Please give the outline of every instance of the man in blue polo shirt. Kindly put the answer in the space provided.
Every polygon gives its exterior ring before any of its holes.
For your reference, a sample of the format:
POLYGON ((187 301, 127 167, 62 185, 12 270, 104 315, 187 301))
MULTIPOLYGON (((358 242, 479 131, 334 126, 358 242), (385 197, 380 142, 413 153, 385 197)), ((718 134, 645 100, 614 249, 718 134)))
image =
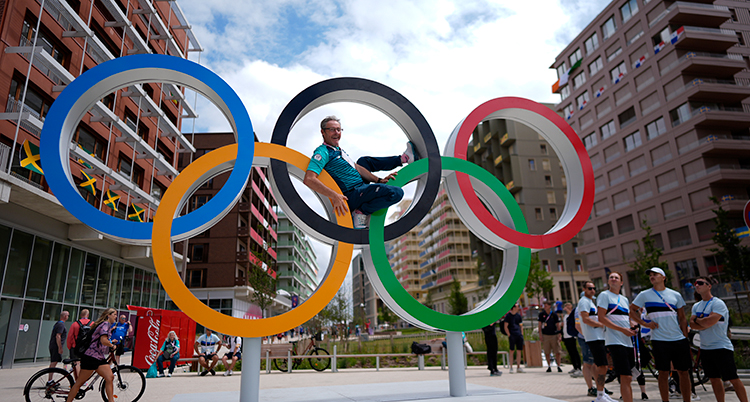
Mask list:
POLYGON ((632 302, 629 313, 631 319, 639 324, 652 330, 651 340, 655 367, 659 372, 658 380, 660 395, 663 401, 669 401, 669 379, 671 364, 678 373, 682 397, 684 402, 691 402, 691 384, 688 372, 692 364, 689 343, 687 337, 687 321, 684 309, 685 303, 680 293, 665 287, 666 275, 661 268, 653 267, 647 271, 651 283, 653 287, 640 293, 632 302), (640 315, 640 310, 644 306, 651 322, 644 321, 640 315))
POLYGON ((711 291, 712 286, 707 277, 700 277, 695 280, 694 288, 702 300, 693 305, 690 324, 693 329, 700 331, 700 356, 702 365, 707 377, 710 379, 714 394, 718 402, 724 402, 725 394, 722 380, 731 382, 739 400, 743 402, 748 402, 747 394, 744 386, 738 376, 734 358, 734 351, 733 346, 727 334, 727 330, 729 318, 729 312, 725 303, 719 298, 712 296, 711 291))
POLYGON ((343 129, 338 118, 334 116, 328 116, 321 121, 321 132, 324 143, 315 149, 304 178, 303 183, 314 191, 330 199, 336 214, 342 216, 351 210, 354 228, 363 229, 367 227, 369 215, 398 202, 403 198, 403 192, 401 188, 384 184, 396 176, 394 172, 384 178, 377 177, 371 172, 391 170, 419 159, 412 143, 408 141, 406 150, 402 155, 387 157, 362 157, 355 163, 339 145, 343 129), (318 177, 324 169, 329 173, 342 191, 343 195, 337 193, 321 182, 318 177))

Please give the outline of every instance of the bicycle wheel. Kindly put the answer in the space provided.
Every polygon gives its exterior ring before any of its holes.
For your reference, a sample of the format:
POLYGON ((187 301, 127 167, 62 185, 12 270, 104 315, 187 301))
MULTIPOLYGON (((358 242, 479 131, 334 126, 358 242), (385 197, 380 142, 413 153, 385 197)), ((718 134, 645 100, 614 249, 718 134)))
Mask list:
POLYGON ((329 354, 326 350, 322 348, 317 347, 308 353, 310 354, 309 362, 310 366, 315 370, 321 372, 329 368, 331 363, 330 358, 326 357, 320 358, 314 356, 323 355, 329 356, 329 354))
POLYGON ((287 358, 282 358, 284 359, 273 359, 273 364, 276 369, 283 372, 287 372, 288 370, 288 362, 287 358))
POLYGON ((39 371, 30 378, 24 388, 24 395, 26 402, 42 401, 55 399, 60 400, 67 398, 69 392, 75 382, 73 376, 64 369, 55 367, 56 368, 46 368, 39 371), (50 373, 52 373, 52 383, 47 385, 50 373))
MULTIPOLYGON (((135 367, 126 365, 121 365, 113 368, 114 379, 113 380, 113 395, 118 402, 136 402, 141 398, 145 390, 146 382, 145 376, 141 370, 135 367)), ((100 390, 102 398, 105 402, 108 402, 106 391, 106 383, 102 380, 100 384, 100 390)))

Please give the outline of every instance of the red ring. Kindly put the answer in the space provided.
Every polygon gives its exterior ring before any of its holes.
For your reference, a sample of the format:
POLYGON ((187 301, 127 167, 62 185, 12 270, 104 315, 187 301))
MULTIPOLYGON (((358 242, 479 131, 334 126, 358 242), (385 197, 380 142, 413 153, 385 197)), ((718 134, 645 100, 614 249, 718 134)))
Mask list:
POLYGON ((562 131, 570 141, 579 157, 584 180, 584 188, 582 204, 569 224, 553 232, 539 235, 525 234, 512 229, 497 220, 482 204, 475 193, 468 175, 456 172, 458 185, 469 207, 476 215, 495 234, 501 238, 519 246, 535 249, 545 249, 560 245, 571 239, 583 228, 592 210, 594 198, 594 176, 590 158, 581 140, 571 126, 549 108, 525 98, 511 97, 502 97, 485 102, 472 111, 461 124, 454 146, 454 157, 466 160, 466 151, 468 142, 475 128, 483 119, 491 114, 504 109, 524 109, 538 114, 550 121, 562 131))

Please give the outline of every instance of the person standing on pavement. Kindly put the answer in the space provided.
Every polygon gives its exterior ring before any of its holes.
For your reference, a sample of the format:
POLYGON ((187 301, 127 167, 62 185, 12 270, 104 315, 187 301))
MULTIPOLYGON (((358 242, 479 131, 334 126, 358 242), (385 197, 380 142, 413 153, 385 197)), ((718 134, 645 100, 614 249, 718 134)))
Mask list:
POLYGON ((620 294, 623 281, 622 275, 618 272, 611 272, 608 277, 609 289, 602 292, 597 298, 597 314, 600 323, 604 325, 605 344, 612 358, 615 371, 620 380, 620 391, 624 402, 632 402, 633 398, 631 385, 632 381, 632 370, 635 366, 635 354, 632 337, 636 333, 630 328, 629 309, 629 303, 628 298, 620 294))
POLYGON ((734 350, 733 345, 727 334, 727 330, 729 318, 729 312, 725 303, 719 298, 712 296, 711 291, 712 286, 707 277, 698 277, 694 284, 694 288, 702 300, 693 305, 690 320, 690 327, 700 332, 700 358, 706 376, 710 379, 714 394, 718 402, 725 402, 725 393, 723 380, 731 383, 740 402, 748 402, 748 397, 744 386, 738 376, 734 358, 734 350))
POLYGON ((120 364, 120 358, 124 353, 124 345, 126 337, 131 336, 133 331, 131 323, 127 319, 126 315, 120 315, 119 321, 116 325, 111 339, 112 343, 116 345, 115 357, 117 364, 120 364))
POLYGON ((89 318, 90 313, 88 309, 81 310, 79 319, 74 322, 73 323, 70 328, 66 343, 69 350, 70 359, 75 361, 72 362, 74 379, 77 379, 80 372, 80 365, 77 360, 80 360, 81 356, 77 356, 75 353, 76 340, 82 325, 83 326, 90 325, 91 321, 89 318))
POLYGON ((587 281, 584 285, 585 292, 578 305, 578 309, 581 319, 581 328, 594 360, 595 368, 596 397, 595 402, 614 402, 605 391, 605 378, 608 367, 607 352, 606 353, 604 330, 603 324, 598 321, 597 308, 594 299, 596 288, 593 282, 587 281))
MULTIPOLYGON (((65 342, 67 333, 67 329, 65 326, 65 321, 67 321, 70 315, 68 311, 62 311, 57 322, 55 324, 52 331, 49 343, 50 361, 49 367, 53 368, 57 366, 57 363, 62 362, 63 349, 63 345, 65 342)), ((48 381, 52 381, 53 372, 50 372, 48 381)))
POLYGON ((569 373, 574 378, 582 376, 581 363, 581 359, 577 349, 577 338, 578 332, 575 326, 575 315, 572 303, 565 303, 563 307, 564 316, 563 317, 563 342, 569 354, 573 368, 569 373))
MULTIPOLYGON (((577 307, 573 311, 575 318, 575 327, 578 333, 577 337, 578 344, 581 349, 582 359, 582 375, 584 378, 588 391, 588 396, 596 396, 596 387, 593 386, 593 378, 595 371, 594 359, 590 349, 586 343, 586 342, 581 325, 580 313, 577 307)), ((581 298, 585 297, 585 292, 581 292, 580 297, 581 298)))
POLYGON ((498 340, 496 333, 495 321, 489 325, 482 328, 486 345, 487 351, 487 360, 488 368, 490 372, 490 376, 499 376, 503 373, 497 370, 497 364, 498 340))
POLYGON ((684 310, 685 303, 680 293, 665 287, 666 276, 664 271, 657 267, 653 267, 646 271, 653 287, 640 293, 630 305, 630 318, 639 324, 652 330, 651 340, 655 367, 659 372, 658 379, 660 395, 663 401, 669 401, 669 376, 672 365, 678 373, 683 402, 689 402, 691 398, 691 384, 688 372, 692 365, 689 343, 687 336, 687 320, 684 310), (642 319, 639 310, 644 306, 651 322, 647 322, 642 319))
POLYGON ((506 314, 505 318, 501 324, 504 326, 505 332, 509 338, 509 356, 510 368, 509 373, 514 374, 513 365, 513 355, 515 350, 516 372, 523 374, 524 370, 520 365, 523 354, 524 347, 523 326, 523 318, 519 312, 521 308, 517 302, 508 314, 506 314))
POLYGON ((561 359, 561 349, 560 345, 561 323, 560 319, 556 312, 551 311, 552 302, 545 300, 543 310, 539 313, 538 322, 539 333, 541 338, 544 351, 548 365, 546 372, 552 372, 552 355, 554 354, 558 372, 562 372, 560 361, 561 359))

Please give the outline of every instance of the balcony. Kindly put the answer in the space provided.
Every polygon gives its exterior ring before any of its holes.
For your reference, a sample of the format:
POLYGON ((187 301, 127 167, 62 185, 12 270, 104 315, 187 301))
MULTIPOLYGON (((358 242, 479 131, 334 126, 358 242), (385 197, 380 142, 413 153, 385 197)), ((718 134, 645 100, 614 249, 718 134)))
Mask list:
POLYGON ((676 48, 688 49, 694 51, 704 51, 708 52, 725 51, 739 42, 735 31, 726 29, 710 28, 691 26, 684 26, 684 33, 675 43, 676 48))
POLYGON ((236 262, 239 263, 247 263, 249 260, 249 255, 247 251, 240 251, 236 252, 236 262))
POLYGON ((750 127, 750 114, 746 113, 742 108, 724 107, 720 105, 714 106, 705 106, 692 111, 692 116, 693 124, 697 127, 708 127, 730 129, 740 129, 750 127))
POLYGON ((716 102, 738 103, 750 96, 750 87, 738 85, 734 80, 729 80, 709 78, 696 78, 689 82, 682 88, 666 96, 668 101, 679 95, 684 93, 688 100, 693 101, 716 102))
POLYGON ((741 55, 729 55, 725 53, 714 53, 708 52, 690 51, 671 64, 663 68, 659 73, 663 76, 675 69, 682 74, 697 76, 716 77, 724 77, 731 80, 735 74, 742 71, 747 67, 741 55))
POLYGON ((738 137, 726 135, 710 135, 680 149, 680 154, 686 152, 695 148, 702 147, 701 151, 702 155, 720 158, 732 157, 736 157, 740 158, 744 157, 750 153, 750 137, 738 137))
POLYGON ((237 228, 237 233, 238 237, 245 238, 250 236, 250 231, 249 227, 245 226, 241 226, 237 228))
POLYGON ((500 145, 506 147, 508 147, 515 142, 515 138, 509 136, 509 133, 505 133, 501 138, 500 141, 500 145))
POLYGON ((668 8, 669 10, 664 19, 672 26, 693 25, 711 27, 717 27, 732 17, 727 7, 711 4, 703 4, 678 1, 668 8))
POLYGON ((38 138, 40 136, 44 120, 39 113, 26 104, 22 106, 20 101, 12 97, 9 97, 5 109, 5 113, 0 114, 0 119, 5 120, 11 120, 15 121, 19 119, 19 112, 20 114, 20 123, 21 127, 38 138))
POLYGON ((241 213, 246 213, 250 212, 251 208, 250 207, 250 203, 248 202, 242 202, 238 203, 238 211, 241 213))

